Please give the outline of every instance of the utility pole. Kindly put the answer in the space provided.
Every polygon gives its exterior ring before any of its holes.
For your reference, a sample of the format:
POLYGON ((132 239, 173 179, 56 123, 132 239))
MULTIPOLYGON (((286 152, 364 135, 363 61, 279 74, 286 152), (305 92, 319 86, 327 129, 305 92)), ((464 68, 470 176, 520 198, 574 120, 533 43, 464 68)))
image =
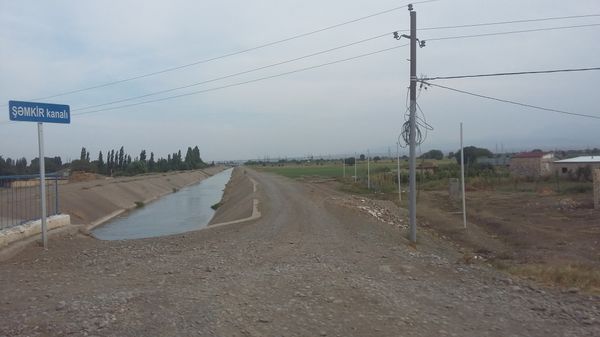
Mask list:
POLYGON ((370 179, 370 153, 368 149, 367 151, 367 184, 368 190, 372 189, 371 188, 370 179))
POLYGON ((463 124, 461 121, 460 126, 460 136, 461 158, 461 178, 462 192, 462 196, 463 224, 465 229, 467 228, 466 215, 466 206, 465 185, 464 163, 464 157, 463 136, 463 124))
POLYGON ((401 183, 400 164, 400 158, 399 154, 400 154, 399 150, 400 144, 400 140, 398 137, 397 142, 397 170, 398 188, 399 200, 400 204, 402 200, 401 191, 401 183))
POLYGON ((343 163, 343 178, 345 179, 346 174, 345 163, 345 155, 343 159, 342 157, 343 163))
POLYGON ((354 159, 354 181, 356 184, 357 180, 357 161, 356 154, 355 152, 354 159))
POLYGON ((417 225, 416 222, 416 157, 416 97, 417 71, 417 14, 409 4, 410 18, 410 106, 409 125, 410 127, 409 138, 409 221, 410 230, 409 237, 410 241, 414 243, 417 241, 416 234, 417 225))

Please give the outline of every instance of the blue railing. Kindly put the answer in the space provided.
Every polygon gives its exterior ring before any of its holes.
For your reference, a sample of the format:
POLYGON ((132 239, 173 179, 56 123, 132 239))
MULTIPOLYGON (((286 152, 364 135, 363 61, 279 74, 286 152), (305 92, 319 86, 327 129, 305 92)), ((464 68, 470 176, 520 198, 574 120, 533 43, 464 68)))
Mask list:
MULTIPOLYGON (((0 176, 0 229, 4 229, 19 225, 27 222, 41 218, 40 185, 39 175, 12 175, 10 176, 0 176)), ((46 202, 47 216, 59 214, 59 181, 63 179, 63 176, 58 174, 46 174, 46 202)))

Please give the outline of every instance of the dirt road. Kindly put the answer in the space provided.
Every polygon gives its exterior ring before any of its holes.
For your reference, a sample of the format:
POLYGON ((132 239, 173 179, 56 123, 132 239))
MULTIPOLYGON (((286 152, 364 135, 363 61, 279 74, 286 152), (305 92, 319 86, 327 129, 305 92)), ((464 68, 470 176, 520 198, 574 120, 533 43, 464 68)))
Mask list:
MULTIPOLYGON (((262 218, 253 222, 221 227, 170 237, 122 242, 103 242, 85 237, 56 238, 47 253, 34 246, 13 259, 0 264, 0 336, 399 336, 600 336, 600 297, 543 289, 513 280, 483 265, 458 263, 461 255, 443 242, 421 236, 422 241, 416 250, 406 244, 403 231, 349 205, 348 196, 314 184, 299 183, 289 179, 248 170, 247 174, 257 181, 262 218)), ((225 203, 222 207, 242 207, 225 203)))

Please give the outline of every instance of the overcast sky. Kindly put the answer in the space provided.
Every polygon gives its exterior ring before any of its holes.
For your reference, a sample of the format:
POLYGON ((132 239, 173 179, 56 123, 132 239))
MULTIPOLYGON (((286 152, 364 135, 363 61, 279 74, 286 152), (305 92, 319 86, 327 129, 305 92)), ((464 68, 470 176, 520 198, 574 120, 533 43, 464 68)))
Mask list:
MULTIPOLYGON (((50 99, 43 101, 70 105, 73 114, 70 125, 45 124, 46 155, 75 159, 84 145, 95 159, 99 152, 122 146, 135 157, 143 148, 160 156, 198 144, 205 160, 245 159, 263 157, 341 154, 359 152, 395 152, 395 142, 404 118, 406 92, 409 80, 408 47, 278 78, 165 101, 77 116, 79 108, 168 89, 272 64, 409 27, 409 13, 405 8, 336 28, 254 51, 142 79, 50 99)), ((32 158, 37 155, 37 130, 34 123, 8 123, 8 99, 28 100, 116 81, 239 51, 404 5, 407 1, 291 0, 249 1, 235 0, 207 1, 0 1, 0 104, 6 113, 0 114, 0 156, 32 158)), ((439 148, 445 151, 458 149, 459 122, 464 121, 466 144, 491 148, 503 146, 506 150, 600 147, 600 121, 523 108, 463 95, 432 87, 420 93, 419 104, 433 128, 421 149, 439 148)), ((426 47, 418 50, 418 74, 430 76, 600 66, 600 26, 465 39, 429 41, 426 47)), ((440 81, 436 83, 491 96, 578 113, 600 115, 600 71, 514 77, 440 81)), ((419 28, 562 16, 600 14, 600 0, 443 0, 415 5, 419 28)), ((313 66, 404 44, 408 41, 397 41, 390 36, 275 67, 145 99, 163 97, 227 85, 313 66)), ((599 23, 600 17, 471 28, 420 31, 420 39, 599 23)))

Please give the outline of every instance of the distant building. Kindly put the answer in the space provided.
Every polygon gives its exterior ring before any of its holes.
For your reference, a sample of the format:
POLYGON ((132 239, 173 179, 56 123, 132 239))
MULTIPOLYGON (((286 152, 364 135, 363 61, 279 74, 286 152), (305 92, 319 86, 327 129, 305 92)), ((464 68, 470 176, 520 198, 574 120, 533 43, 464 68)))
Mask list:
POLYGON ((535 178, 550 175, 552 171, 552 164, 554 157, 554 153, 537 152, 525 152, 514 155, 510 160, 509 168, 512 175, 520 177, 530 177, 535 178))
POLYGON ((476 163, 479 164, 497 166, 508 167, 510 163, 511 156, 506 154, 499 154, 501 155, 496 155, 493 157, 477 157, 476 159, 476 163))
POLYGON ((570 176, 577 175, 578 169, 583 168, 589 167, 592 169, 600 169, 600 156, 581 156, 579 157, 555 161, 553 164, 555 171, 561 176, 570 176))
POLYGON ((436 171, 438 167, 436 163, 430 162, 422 162, 418 164, 416 168, 418 171, 419 169, 421 173, 425 173, 434 174, 436 171))

